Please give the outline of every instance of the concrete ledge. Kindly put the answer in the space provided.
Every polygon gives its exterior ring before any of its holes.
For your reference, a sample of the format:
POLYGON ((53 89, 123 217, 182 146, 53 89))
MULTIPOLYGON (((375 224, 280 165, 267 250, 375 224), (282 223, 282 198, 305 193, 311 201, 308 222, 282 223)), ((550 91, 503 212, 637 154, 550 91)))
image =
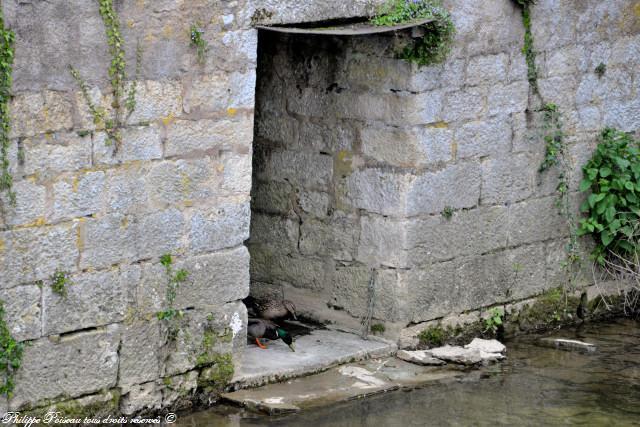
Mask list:
POLYGON ((235 390, 259 386, 288 379, 320 372, 337 365, 372 358, 379 358, 394 354, 397 350, 397 346, 392 343, 377 339, 364 340, 357 335, 343 332, 327 330, 316 330, 310 334, 297 338, 295 344, 296 352, 292 352, 282 341, 270 342, 266 351, 255 346, 249 345, 243 354, 241 366, 232 380, 231 388, 235 390))

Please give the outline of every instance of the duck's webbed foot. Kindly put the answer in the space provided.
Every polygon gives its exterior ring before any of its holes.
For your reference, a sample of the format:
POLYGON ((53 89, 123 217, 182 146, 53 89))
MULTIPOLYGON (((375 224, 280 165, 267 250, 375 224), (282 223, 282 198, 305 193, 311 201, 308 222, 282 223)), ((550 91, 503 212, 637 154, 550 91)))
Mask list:
POLYGON ((262 349, 267 349, 267 347, 260 342, 259 338, 255 338, 256 342, 257 345, 262 349))

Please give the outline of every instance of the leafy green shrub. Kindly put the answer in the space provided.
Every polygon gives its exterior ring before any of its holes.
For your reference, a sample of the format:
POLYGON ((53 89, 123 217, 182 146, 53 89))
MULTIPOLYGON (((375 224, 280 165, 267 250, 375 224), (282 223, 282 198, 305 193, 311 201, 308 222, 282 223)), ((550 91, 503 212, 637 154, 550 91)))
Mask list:
POLYGON ((638 238, 637 234, 640 214, 640 153, 638 141, 628 134, 608 127, 602 133, 600 142, 592 158, 583 168, 584 178, 580 185, 580 191, 591 193, 581 207, 581 211, 588 215, 586 219, 581 220, 579 231, 581 235, 592 235, 597 243, 592 255, 598 263, 603 264, 608 253, 612 253, 624 257, 634 254, 637 250, 638 238))
POLYGON ((208 45, 207 41, 203 38, 204 31, 196 24, 192 24, 190 31, 191 45, 196 48, 198 63, 205 64, 205 56, 208 49, 208 45))
POLYGON ((503 324, 504 311, 498 307, 492 309, 489 313, 489 317, 484 320, 485 324, 485 332, 490 332, 495 335, 498 331, 498 330, 503 324))
POLYGON ((424 36, 413 40, 405 46, 399 57, 405 60, 422 66, 426 66, 443 62, 450 51, 455 33, 455 28, 449 12, 443 8, 439 0, 390 0, 382 7, 371 21, 376 26, 392 26, 422 19, 434 18, 432 22, 422 25, 425 32, 424 36))

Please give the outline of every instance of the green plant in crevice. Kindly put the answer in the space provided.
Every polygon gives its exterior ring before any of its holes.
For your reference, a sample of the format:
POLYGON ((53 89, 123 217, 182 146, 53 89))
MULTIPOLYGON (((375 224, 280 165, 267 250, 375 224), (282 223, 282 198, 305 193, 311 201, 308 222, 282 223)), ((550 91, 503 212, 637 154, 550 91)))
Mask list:
POLYGON ((105 28, 111 61, 108 71, 112 95, 111 107, 110 111, 96 106, 90 96, 88 86, 76 68, 70 65, 70 71, 74 79, 80 87, 83 98, 87 104, 95 125, 104 129, 107 135, 106 143, 114 146, 114 156, 122 142, 121 130, 124 126, 127 118, 132 114, 135 109, 136 104, 135 100, 138 81, 141 73, 142 49, 138 42, 136 53, 136 66, 135 77, 127 90, 126 83, 126 64, 124 42, 120 29, 119 18, 113 6, 113 0, 97 0, 99 4, 99 11, 105 28))
POLYGON ((204 64, 206 52, 208 51, 208 45, 207 41, 203 38, 204 31, 200 29, 200 26, 196 24, 192 24, 190 30, 190 35, 191 45, 196 48, 197 57, 199 63, 204 64))
POLYGON ((495 335, 503 324, 504 315, 504 310, 497 307, 490 310, 489 315, 486 319, 484 319, 485 328, 484 332, 489 332, 495 335))
POLYGON ((67 287, 72 284, 69 278, 69 273, 57 269, 51 277, 51 287, 52 291, 62 297, 66 297, 68 292, 67 287))
POLYGON ((12 336, 5 320, 6 313, 4 307, 4 301, 0 300, 0 395, 4 395, 11 399, 15 387, 14 376, 21 366, 24 347, 24 344, 16 341, 12 336))
POLYGON ((592 254, 597 262, 603 265, 607 256, 615 256, 626 259, 637 258, 640 220, 640 141, 634 139, 630 134, 607 127, 601 134, 601 140, 593 156, 583 168, 584 178, 580 185, 580 191, 591 193, 581 207, 581 211, 587 214, 587 218, 580 222, 580 235, 593 235, 596 245, 592 254))
POLYGON ((0 169, 0 191, 6 192, 10 204, 15 205, 16 199, 15 193, 12 189, 13 183, 13 178, 10 172, 9 147, 10 121, 9 106, 9 102, 11 98, 12 76, 14 57, 14 51, 13 47, 15 40, 15 33, 5 27, 3 13, 1 5, 0 6, 0 169))
POLYGON ((606 64, 602 63, 601 63, 594 69, 594 73, 599 77, 597 78, 601 78, 605 75, 607 68, 606 64))
POLYGON ((534 47, 534 39, 532 31, 531 14, 531 6, 535 4, 536 0, 515 0, 517 4, 521 7, 522 19, 525 30, 524 41, 522 52, 525 57, 527 68, 527 76, 530 86, 535 93, 539 93, 537 80, 538 74, 536 66, 536 53, 534 47))
POLYGON ((427 66, 443 62, 451 49, 455 32, 455 27, 449 13, 438 0, 390 0, 380 8, 371 21, 376 26, 392 26, 418 20, 432 18, 431 22, 421 25, 424 35, 418 38, 413 39, 407 43, 398 56, 409 62, 415 63, 420 66, 427 66))
POLYGON ((371 333, 376 334, 384 334, 384 333, 386 330, 386 328, 384 324, 376 323, 377 324, 372 324, 370 328, 371 333))
POLYGON ((446 220, 450 220, 452 218, 455 211, 451 206, 445 206, 445 207, 441 213, 442 217, 446 219, 446 220))
POLYGON ((564 140, 564 136, 560 114, 557 105, 553 104, 547 104, 542 107, 543 119, 543 128, 544 134, 543 139, 545 143, 545 157, 539 169, 541 173, 560 163, 565 153, 564 140))
POLYGON ((185 314, 180 310, 175 310, 174 305, 175 299, 177 295, 177 290, 181 284, 185 282, 188 276, 188 272, 184 268, 174 272, 172 256, 169 254, 165 254, 160 259, 160 263, 164 266, 166 275, 168 279, 168 282, 166 290, 166 299, 168 308, 162 311, 157 313, 157 318, 160 320, 170 320, 177 317, 181 318, 185 314))

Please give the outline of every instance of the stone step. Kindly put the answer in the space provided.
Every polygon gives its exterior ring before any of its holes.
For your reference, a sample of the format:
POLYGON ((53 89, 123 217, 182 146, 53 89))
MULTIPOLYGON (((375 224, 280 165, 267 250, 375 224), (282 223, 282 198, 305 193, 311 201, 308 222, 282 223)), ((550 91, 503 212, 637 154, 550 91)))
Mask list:
POLYGON ((460 376, 465 375, 463 371, 445 368, 420 366, 394 358, 383 358, 352 363, 332 368, 325 372, 280 383, 267 385, 259 388, 249 389, 223 394, 222 398, 231 403, 242 406, 248 409, 274 415, 328 405, 349 400, 361 398, 402 388, 412 388, 435 382, 451 381, 460 376))
POLYGON ((287 345, 280 341, 268 341, 266 350, 261 349, 254 345, 249 344, 242 357, 241 365, 232 380, 231 388, 235 390, 267 384, 323 371, 333 366, 365 359, 385 357, 394 354, 397 350, 397 346, 393 343, 372 337, 365 341, 359 336, 354 334, 332 330, 314 330, 310 334, 298 337, 295 341, 296 352, 292 352, 287 345))

